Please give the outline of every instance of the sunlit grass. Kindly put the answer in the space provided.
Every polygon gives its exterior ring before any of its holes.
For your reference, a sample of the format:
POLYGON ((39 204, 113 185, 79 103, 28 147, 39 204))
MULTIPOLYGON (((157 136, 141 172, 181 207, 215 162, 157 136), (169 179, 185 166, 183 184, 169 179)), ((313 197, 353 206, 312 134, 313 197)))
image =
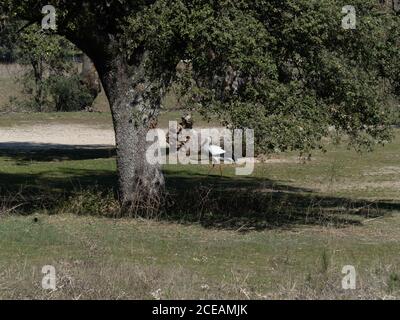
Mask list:
POLYGON ((164 166, 168 191, 178 196, 166 215, 156 220, 105 217, 102 211, 94 217, 76 208, 78 195, 91 188, 102 190, 116 189, 116 160, 108 150, 80 151, 15 152, 0 150, 0 212, 5 199, 19 195, 18 202, 29 204, 0 216, 0 298, 153 298, 152 293, 159 289, 163 298, 361 298, 399 298, 399 287, 396 281, 400 264, 400 218, 399 213, 400 143, 398 134, 394 142, 371 153, 359 154, 344 147, 329 145, 327 153, 314 153, 311 162, 301 163, 295 153, 276 155, 274 161, 257 164, 253 175, 249 177, 236 177, 232 166, 225 166, 223 178, 217 170, 208 175, 209 166, 164 166), (41 289, 41 266, 53 264, 58 272, 58 291, 51 293, 41 289), (357 291, 341 290, 342 269, 343 265, 354 265, 358 273, 357 291), (185 213, 186 219, 177 217, 177 209, 185 213), (196 212, 204 199, 201 212, 196 212), (292 217, 284 216, 290 211, 292 217))

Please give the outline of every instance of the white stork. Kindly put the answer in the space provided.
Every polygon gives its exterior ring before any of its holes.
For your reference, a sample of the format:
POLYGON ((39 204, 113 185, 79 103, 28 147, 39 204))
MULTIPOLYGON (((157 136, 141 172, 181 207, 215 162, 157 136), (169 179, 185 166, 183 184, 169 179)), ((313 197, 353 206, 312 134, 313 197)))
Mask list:
POLYGON ((220 173, 222 177, 222 170, 221 161, 233 163, 235 163, 235 161, 231 158, 225 158, 223 155, 227 152, 219 146, 210 144, 212 143, 212 138, 208 137, 203 145, 204 145, 204 149, 209 155, 211 159, 212 165, 212 166, 208 172, 208 175, 217 163, 218 165, 219 163, 220 173))

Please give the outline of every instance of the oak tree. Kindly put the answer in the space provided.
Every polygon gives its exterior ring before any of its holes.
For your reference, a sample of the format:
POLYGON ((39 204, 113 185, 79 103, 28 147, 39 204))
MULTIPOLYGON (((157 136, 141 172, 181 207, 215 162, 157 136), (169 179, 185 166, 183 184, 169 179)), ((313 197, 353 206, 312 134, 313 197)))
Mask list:
POLYGON ((321 139, 329 134, 329 129, 348 136, 351 144, 370 147, 390 140, 388 97, 399 94, 399 35, 400 31, 399 18, 395 12, 384 9, 377 0, 352 0, 357 19, 355 30, 342 28, 342 9, 349 1, 335 0, 92 0, 44 0, 2 0, 0 7, 2 14, 12 19, 22 19, 30 23, 41 23, 41 8, 49 2, 57 9, 57 33, 65 37, 87 54, 95 64, 111 107, 116 137, 120 196, 123 206, 139 209, 151 205, 160 197, 164 183, 159 167, 147 163, 145 155, 148 144, 144 136, 158 114, 163 95, 173 83, 179 82, 191 96, 190 102, 202 112, 217 114, 223 123, 234 127, 255 129, 256 147, 260 152, 292 149, 309 150, 321 147, 321 139), (181 61, 191 65, 183 74, 175 68, 181 61))

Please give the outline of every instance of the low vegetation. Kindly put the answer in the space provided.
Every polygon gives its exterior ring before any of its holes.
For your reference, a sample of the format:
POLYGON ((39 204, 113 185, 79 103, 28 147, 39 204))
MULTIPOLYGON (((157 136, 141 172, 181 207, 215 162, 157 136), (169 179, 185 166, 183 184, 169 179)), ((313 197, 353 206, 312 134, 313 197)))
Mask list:
POLYGON ((53 1, 56 20, 46 27, 37 1, 5 0, 0 5, 0 171, 0 298, 89 299, 103 298, 170 299, 228 298, 247 299, 304 298, 309 299, 400 298, 399 240, 400 212, 400 132, 398 128, 400 113, 399 15, 392 1, 354 0, 350 7, 344 0, 230 1, 159 0, 155 1, 53 1), (250 177, 235 177, 233 166, 225 165, 224 174, 210 173, 208 166, 157 165, 145 160, 150 142, 145 140, 149 128, 167 128, 169 120, 179 120, 182 114, 179 110, 193 111, 196 127, 215 126, 254 130, 255 152, 266 156, 250 177), (58 273, 56 290, 43 290, 41 284, 43 265, 53 265, 58 273), (357 273, 356 290, 343 290, 343 266, 354 266, 357 273), (352 149, 332 143, 344 139, 352 149), (376 150, 371 153, 358 153, 354 150, 376 150), (199 121, 199 113, 209 121, 199 121), (119 148, 111 147, 116 139, 119 148))
POLYGON ((237 178, 231 166, 225 166, 223 178, 215 172, 207 176, 208 166, 164 166, 168 195, 163 213, 153 219, 133 218, 119 218, 116 183, 114 150, 105 149, 83 150, 0 151, 0 298, 71 298, 75 299, 116 298, 156 299, 177 298, 236 298, 240 299, 291 298, 340 298, 378 298, 387 299, 400 297, 399 229, 400 225, 399 164, 400 136, 398 131, 394 142, 371 153, 361 154, 327 143, 328 153, 315 153, 310 161, 303 163, 295 153, 280 154, 257 165, 255 173, 251 177, 237 178), (45 265, 56 266, 58 279, 56 292, 41 289, 41 268, 45 265), (357 289, 346 291, 341 288, 342 268, 346 265, 354 265, 357 271, 357 289))

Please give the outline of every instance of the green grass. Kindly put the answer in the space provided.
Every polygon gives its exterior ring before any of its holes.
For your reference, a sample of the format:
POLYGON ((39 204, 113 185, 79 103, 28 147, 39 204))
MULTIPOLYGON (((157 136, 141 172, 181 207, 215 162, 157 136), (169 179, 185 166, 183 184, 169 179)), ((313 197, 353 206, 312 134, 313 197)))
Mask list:
POLYGON ((15 127, 32 125, 53 124, 77 124, 107 128, 112 128, 112 119, 110 113, 100 113, 68 112, 40 113, 33 112, 35 113, 11 113, 5 114, 0 117, 0 127, 15 127))
MULTIPOLYGON (((158 220, 134 219, 115 219, 107 217, 108 205, 112 206, 112 199, 106 197, 116 184, 114 151, 110 149, 53 150, 30 152, 0 150, 0 211, 7 212, 0 215, 0 298, 90 298, 193 298, 260 298, 399 298, 400 253, 400 192, 400 131, 394 142, 371 153, 361 154, 329 144, 327 153, 315 153, 312 161, 302 164, 293 153, 275 156, 276 161, 257 165, 254 174, 248 177, 235 177, 233 167, 226 166, 223 178, 215 172, 207 176, 208 166, 165 166, 167 189, 173 200, 158 220), (58 290, 51 292, 40 289, 42 265, 56 266, 58 290), (355 265, 357 272, 357 289, 352 291, 341 290, 342 269, 343 265, 355 265)), ((75 121, 74 114, 67 115, 60 115, 59 121, 75 121)))
MULTIPOLYGON (((6 128, 24 126, 54 124, 76 124, 107 129, 112 129, 112 118, 110 112, 96 112, 92 113, 78 112, 57 112, 39 113, 33 112, 35 113, 5 113, 0 116, 0 127, 6 128)), ((184 111, 167 111, 160 114, 158 126, 161 128, 168 128, 169 121, 175 121, 179 122, 184 111)), ((196 111, 193 115, 196 127, 200 127, 219 126, 216 120, 209 122, 203 119, 196 111)))
POLYGON ((41 266, 49 264, 54 265, 58 271, 60 289, 52 297, 79 298, 152 298, 151 293, 161 288, 161 298, 278 298, 311 297, 328 298, 373 297, 377 298, 396 293, 384 282, 399 271, 398 219, 390 218, 379 227, 390 224, 391 228, 382 235, 376 230, 378 226, 366 225, 360 230, 350 228, 340 231, 311 229, 291 231, 273 230, 266 232, 255 232, 244 234, 221 230, 208 230, 195 225, 187 226, 157 222, 124 219, 120 220, 102 219, 91 217, 79 217, 65 214, 56 216, 38 215, 38 222, 34 222, 32 217, 11 217, 3 219, 0 226, 1 270, 8 275, 0 280, 1 286, 10 285, 10 291, 1 290, 1 297, 14 297, 47 298, 50 294, 38 288, 41 266), (353 264, 359 273, 359 289, 354 292, 345 292, 340 289, 341 269, 346 264, 353 264), (65 283, 66 276, 74 282, 65 283))
MULTIPOLYGON (((359 154, 344 147, 328 145, 328 153, 315 153, 311 162, 300 163, 295 153, 276 155, 275 161, 257 165, 251 177, 236 177, 232 167, 226 166, 223 178, 215 172, 207 176, 208 166, 164 166, 169 196, 165 211, 157 220, 109 218, 115 208, 116 171, 114 149, 96 149, 52 150, 31 152, 16 150, 0 150, 0 298, 72 299, 127 298, 197 299, 202 298, 248 299, 283 298, 340 298, 400 298, 400 191, 400 130, 394 142, 371 153, 359 154), (57 268, 57 291, 41 290, 41 267, 50 264, 57 268), (357 272, 357 291, 341 290, 342 269, 343 265, 355 265, 357 272)), ((0 116, 0 127, 13 127, 42 124, 83 124, 108 129, 113 127, 106 96, 102 92, 95 102, 96 113, 5 113, 0 116)), ((21 96, 20 89, 7 72, 0 72, 0 112, 9 101, 9 96, 21 96)), ((159 126, 165 128, 171 120, 179 120, 182 111, 166 111, 160 117, 159 126)), ((208 123, 195 113, 195 125, 199 127, 218 125, 216 121, 208 123)), ((171 94, 165 103, 172 107, 177 103, 171 94)))

